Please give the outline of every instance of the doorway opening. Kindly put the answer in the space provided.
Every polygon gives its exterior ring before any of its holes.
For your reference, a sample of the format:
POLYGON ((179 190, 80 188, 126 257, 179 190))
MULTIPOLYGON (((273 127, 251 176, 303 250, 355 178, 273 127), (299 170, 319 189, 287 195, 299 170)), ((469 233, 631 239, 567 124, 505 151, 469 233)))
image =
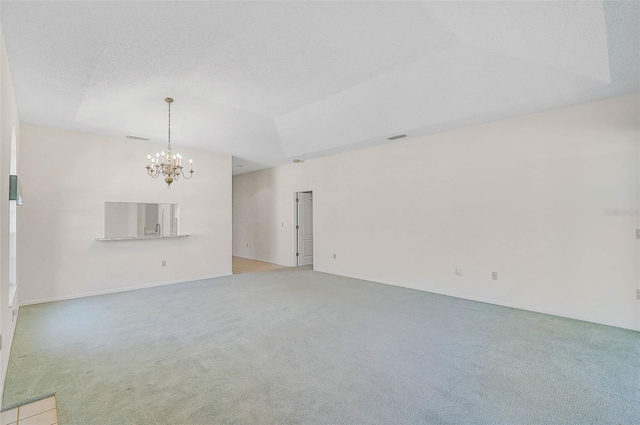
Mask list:
POLYGON ((313 265, 313 195, 312 191, 296 192, 296 218, 295 222, 296 246, 296 266, 313 265))

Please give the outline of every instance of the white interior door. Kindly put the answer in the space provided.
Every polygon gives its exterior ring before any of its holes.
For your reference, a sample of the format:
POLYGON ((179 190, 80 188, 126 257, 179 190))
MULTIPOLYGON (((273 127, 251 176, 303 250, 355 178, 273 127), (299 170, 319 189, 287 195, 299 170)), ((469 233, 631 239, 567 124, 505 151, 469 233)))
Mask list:
POLYGON ((297 199, 297 250, 298 266, 313 264, 313 207, 312 192, 299 192, 297 199))

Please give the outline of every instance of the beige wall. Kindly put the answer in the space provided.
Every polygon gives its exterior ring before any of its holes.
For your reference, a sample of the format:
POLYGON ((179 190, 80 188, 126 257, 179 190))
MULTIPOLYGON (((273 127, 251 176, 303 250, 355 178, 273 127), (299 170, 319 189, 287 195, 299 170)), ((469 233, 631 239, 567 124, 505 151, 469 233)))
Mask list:
POLYGON ((640 222, 634 213, 639 207, 639 173, 640 95, 632 94, 347 153, 237 176, 233 180, 233 254, 284 265, 294 265, 293 236, 293 192, 308 190, 314 191, 314 270, 640 330, 640 302, 634 298, 639 284, 639 243, 633 235, 640 222), (632 210, 632 216, 608 216, 604 210, 632 210), (491 280, 491 271, 498 271, 498 281, 491 280), (455 276, 455 268, 461 268, 464 276, 455 276))
POLYGON ((18 270, 21 288, 20 304, 39 302, 226 275, 231 274, 231 156, 174 147, 187 158, 193 157, 196 172, 190 181, 177 180, 169 190, 161 178, 153 179, 145 171, 147 154, 166 149, 166 145, 120 138, 112 138, 38 126, 22 125, 20 169, 25 198, 19 225, 18 270), (105 201, 116 202, 174 203, 180 204, 181 233, 191 235, 187 238, 176 239, 111 242, 99 242, 94 239, 104 237, 105 201), (161 267, 162 260, 167 260, 167 267, 161 267))
MULTIPOLYGON (((17 309, 17 301, 10 307, 9 292, 9 249, 10 245, 9 228, 9 179, 11 159, 11 142, 14 129, 19 142, 20 127, 12 81, 2 30, 0 26, 0 326, 2 337, 2 348, 0 352, 0 399, 2 394, 13 336, 15 329, 15 323, 12 311, 17 309)), ((20 215, 20 207, 16 213, 20 215)))

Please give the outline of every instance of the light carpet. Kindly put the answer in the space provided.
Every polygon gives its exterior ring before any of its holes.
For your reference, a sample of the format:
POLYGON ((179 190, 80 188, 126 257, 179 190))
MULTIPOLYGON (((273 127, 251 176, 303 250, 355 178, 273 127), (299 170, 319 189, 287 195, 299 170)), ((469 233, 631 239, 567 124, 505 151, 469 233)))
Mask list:
POLYGON ((67 424, 353 424, 640 424, 640 333, 632 331, 320 273, 298 268, 235 276, 23 307, 20 311, 3 399, 4 406, 48 392, 56 393, 60 423, 67 424))

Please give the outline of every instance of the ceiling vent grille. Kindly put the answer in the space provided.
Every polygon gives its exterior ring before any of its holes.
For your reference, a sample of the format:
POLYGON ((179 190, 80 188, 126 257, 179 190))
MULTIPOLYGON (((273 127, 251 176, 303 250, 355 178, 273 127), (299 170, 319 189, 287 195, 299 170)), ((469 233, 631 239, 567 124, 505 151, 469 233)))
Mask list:
POLYGON ((405 134, 401 134, 393 136, 386 138, 391 141, 403 138, 408 136, 405 134))
POLYGON ((130 135, 126 135, 126 138, 136 140, 147 141, 151 139, 137 136, 130 135))

